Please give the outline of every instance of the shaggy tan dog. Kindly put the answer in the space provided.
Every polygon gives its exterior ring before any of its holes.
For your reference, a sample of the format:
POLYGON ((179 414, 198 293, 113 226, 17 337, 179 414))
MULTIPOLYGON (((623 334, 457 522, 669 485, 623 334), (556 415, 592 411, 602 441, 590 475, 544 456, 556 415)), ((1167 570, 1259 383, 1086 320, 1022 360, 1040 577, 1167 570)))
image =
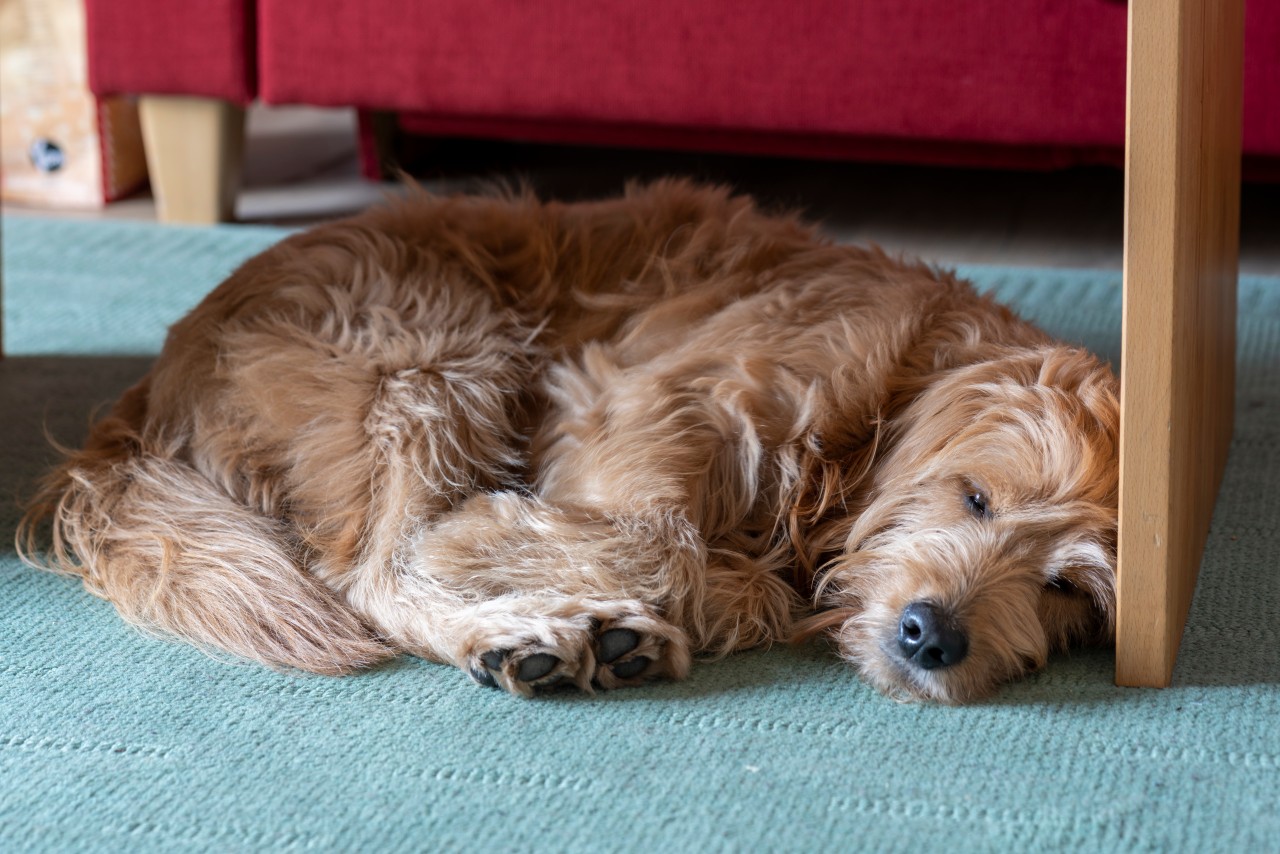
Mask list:
POLYGON ((747 200, 681 183, 661 183, 609 202, 567 205, 516 198, 415 198, 293 236, 250 260, 174 327, 155 365, 48 479, 19 532, 24 554, 33 555, 40 520, 52 521, 51 568, 78 574, 129 621, 265 663, 335 675, 404 651, 461 667, 477 681, 526 695, 552 683, 610 687, 687 674, 692 654, 715 655, 823 630, 876 687, 894 695, 963 703, 1043 664, 1051 650, 1110 637, 1113 621, 1118 409, 1114 374, 1086 352, 1059 344, 952 276, 870 250, 830 245, 794 219, 765 216, 747 200))

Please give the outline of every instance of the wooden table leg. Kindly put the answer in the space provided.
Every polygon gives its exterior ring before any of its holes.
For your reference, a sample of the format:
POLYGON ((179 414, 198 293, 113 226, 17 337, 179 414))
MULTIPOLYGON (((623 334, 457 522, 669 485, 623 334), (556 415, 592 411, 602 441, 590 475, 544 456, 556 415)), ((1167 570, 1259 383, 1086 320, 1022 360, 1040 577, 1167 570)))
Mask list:
POLYGON ((1233 420, 1239 205, 1243 22, 1243 0, 1130 0, 1123 321, 1119 565, 1116 681, 1121 685, 1165 686, 1170 682, 1229 445, 1233 420))
POLYGON ((212 224, 231 220, 234 216, 234 205, 240 182, 244 134, 244 108, 231 103, 209 98, 149 95, 140 98, 139 107, 149 172, 160 222, 212 224))

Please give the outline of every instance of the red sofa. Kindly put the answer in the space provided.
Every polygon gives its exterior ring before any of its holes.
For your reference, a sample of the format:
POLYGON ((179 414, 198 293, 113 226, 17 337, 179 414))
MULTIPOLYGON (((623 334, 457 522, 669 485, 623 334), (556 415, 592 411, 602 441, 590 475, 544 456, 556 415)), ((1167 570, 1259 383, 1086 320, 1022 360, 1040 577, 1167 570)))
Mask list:
MULTIPOLYGON (((216 0, 87 0, 90 82, 96 94, 170 94, 203 96, 243 104, 256 97, 268 103, 353 106, 365 111, 394 111, 401 128, 419 133, 703 149, 807 156, 1027 167, 1092 162, 1121 163, 1124 135, 1126 6, 1113 0, 988 0, 957 4, 939 0, 819 0, 649 1, 643 4, 502 0, 216 0)), ((1280 165, 1280 0, 1251 0, 1246 9, 1244 152, 1254 171, 1280 165)))

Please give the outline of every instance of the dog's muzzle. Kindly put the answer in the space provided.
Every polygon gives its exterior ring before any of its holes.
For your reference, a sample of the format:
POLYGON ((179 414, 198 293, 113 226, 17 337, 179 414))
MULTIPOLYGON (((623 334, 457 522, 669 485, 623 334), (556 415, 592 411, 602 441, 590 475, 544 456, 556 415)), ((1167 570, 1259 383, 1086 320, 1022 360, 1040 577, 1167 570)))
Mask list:
POLYGON ((969 645, 967 636, 951 617, 942 612, 929 602, 919 601, 909 604, 903 611, 899 621, 898 636, 898 646, 906 660, 921 669, 932 670, 953 666, 963 660, 967 654, 969 645))

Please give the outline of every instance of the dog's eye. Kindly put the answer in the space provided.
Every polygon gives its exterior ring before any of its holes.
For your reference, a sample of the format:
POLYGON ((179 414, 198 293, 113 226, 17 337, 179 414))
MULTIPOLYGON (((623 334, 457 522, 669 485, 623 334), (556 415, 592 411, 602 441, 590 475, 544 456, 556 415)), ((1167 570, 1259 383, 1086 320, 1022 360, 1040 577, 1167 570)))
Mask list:
POLYGON ((969 510, 977 516, 981 518, 987 518, 990 514, 986 497, 982 492, 975 490, 970 490, 966 495, 965 501, 969 510))
POLYGON ((1077 593, 1078 589, 1074 584, 1064 577, 1058 576, 1045 583, 1045 589, 1069 595, 1077 593))

